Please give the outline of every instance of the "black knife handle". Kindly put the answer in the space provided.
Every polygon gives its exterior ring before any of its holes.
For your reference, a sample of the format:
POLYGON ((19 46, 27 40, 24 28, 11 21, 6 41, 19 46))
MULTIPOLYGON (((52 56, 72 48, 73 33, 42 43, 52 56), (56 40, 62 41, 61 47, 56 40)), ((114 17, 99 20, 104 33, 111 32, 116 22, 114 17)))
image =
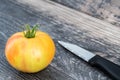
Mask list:
POLYGON ((110 76, 113 80, 120 80, 120 66, 115 64, 116 63, 111 62, 108 60, 101 57, 97 55, 95 56, 91 59, 90 58, 89 62, 91 65, 100 69, 104 71, 102 72, 104 72, 110 76))

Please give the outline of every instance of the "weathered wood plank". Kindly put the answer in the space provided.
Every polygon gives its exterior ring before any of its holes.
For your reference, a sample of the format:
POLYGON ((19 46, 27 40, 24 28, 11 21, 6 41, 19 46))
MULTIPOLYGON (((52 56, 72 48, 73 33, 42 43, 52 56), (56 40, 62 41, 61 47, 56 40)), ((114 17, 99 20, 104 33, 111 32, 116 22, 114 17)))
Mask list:
POLYGON ((74 9, 78 11, 80 11, 86 14, 88 14, 92 16, 108 22, 114 25, 119 26, 120 26, 120 0, 51 0, 57 2, 61 4, 74 9))
POLYGON ((37 11, 43 12, 47 15, 51 15, 52 16, 56 19, 63 22, 71 24, 77 26, 77 28, 82 29, 80 30, 85 30, 89 32, 88 36, 90 36, 94 38, 101 39, 102 39, 107 42, 112 44, 116 44, 116 45, 120 44, 120 28, 112 25, 108 23, 92 17, 87 15, 74 10, 61 5, 55 3, 48 0, 43 1, 41 0, 36 0, 32 1, 30 0, 23 1, 25 0, 16 0, 19 2, 23 4, 29 5, 29 7, 30 7, 37 11), (43 5, 48 5, 46 6, 43 5))
POLYGON ((1 52, 0 53, 2 55, 0 58, 1 63, 0 67, 2 72, 0 76, 1 80, 25 80, 30 78, 34 80, 40 80, 38 79, 45 80, 96 80, 110 80, 107 76, 100 71, 94 68, 93 68, 85 62, 69 52, 60 46, 57 42, 58 40, 62 40, 72 42, 92 51, 98 51, 94 53, 99 54, 115 63, 120 64, 119 62, 120 58, 120 54, 119 43, 120 45, 119 39, 120 29, 117 27, 110 24, 84 14, 68 8, 66 7, 50 1, 48 0, 15 0, 17 1, 9 0, 0 0, 0 27, 0 33, 3 37, 0 37, 0 44, 3 44, 0 47, 1 52), (31 25, 37 23, 41 24, 41 25, 40 29, 50 34, 54 40, 56 44, 56 55, 53 61, 48 68, 36 74, 27 74, 21 73, 17 71, 10 67, 6 61, 3 52, 4 54, 4 49, 5 43, 8 37, 15 32, 20 30, 19 26, 26 23, 30 23, 31 25))
POLYGON ((29 0, 25 0, 27 1, 21 0, 16 0, 19 2, 24 4, 29 5, 29 7, 33 8, 38 11, 41 11, 46 12, 47 15, 51 15, 55 17, 54 18, 61 20, 61 21, 76 25, 77 27, 78 25, 81 29, 88 30, 90 31, 90 35, 93 36, 97 37, 97 35, 99 35, 98 37, 101 38, 105 38, 103 39, 105 40, 116 44, 118 43, 119 45, 120 41, 119 43, 120 38, 119 33, 120 35, 120 28, 114 26, 108 23, 92 17, 79 12, 74 10, 61 5, 55 3, 48 0, 43 1, 41 0, 33 0, 35 1, 29 0), (105 39, 106 36, 107 39, 105 39), (48 6, 43 6, 46 5, 48 6))

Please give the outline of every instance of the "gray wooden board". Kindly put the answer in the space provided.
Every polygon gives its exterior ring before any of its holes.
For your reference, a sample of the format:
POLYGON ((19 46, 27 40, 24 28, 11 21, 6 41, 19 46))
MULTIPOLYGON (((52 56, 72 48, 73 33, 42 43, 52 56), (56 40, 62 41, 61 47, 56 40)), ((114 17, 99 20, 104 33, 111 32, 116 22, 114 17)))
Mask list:
POLYGON ((76 10, 79 11, 84 12, 82 13, 88 14, 92 16, 108 22, 114 25, 119 26, 120 26, 120 0, 51 0, 57 2, 63 5, 67 6, 76 10))
POLYGON ((87 30, 77 27, 77 25, 71 24, 64 21, 62 21, 56 18, 56 16, 49 14, 48 15, 46 10, 46 12, 41 10, 38 11, 33 8, 30 7, 30 5, 25 5, 16 1, 8 0, 0 0, 0 56, 0 80, 110 80, 110 78, 105 74, 99 70, 95 68, 92 67, 81 59, 74 55, 73 54, 62 47, 56 42, 59 40, 68 41, 74 43, 87 49, 108 59, 119 65, 120 63, 120 56, 119 52, 120 52, 119 46, 120 48, 119 44, 111 43, 110 41, 106 41, 106 39, 92 36, 89 35, 89 30, 87 30), (41 24, 40 30, 46 32, 51 35, 52 39, 53 38, 56 45, 56 54, 53 61, 52 62, 47 68, 37 73, 33 74, 29 74, 20 72, 12 68, 8 63, 5 58, 4 52, 5 44, 8 38, 9 37, 16 32, 21 30, 19 26, 25 24, 28 23, 32 25, 37 24, 35 23, 41 24))

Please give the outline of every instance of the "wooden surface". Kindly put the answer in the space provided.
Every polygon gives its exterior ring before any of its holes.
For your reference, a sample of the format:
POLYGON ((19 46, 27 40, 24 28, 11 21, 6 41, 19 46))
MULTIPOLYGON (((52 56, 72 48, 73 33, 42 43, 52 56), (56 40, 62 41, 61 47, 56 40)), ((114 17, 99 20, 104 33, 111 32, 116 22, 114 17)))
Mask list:
POLYGON ((78 45, 93 52, 93 53, 98 54, 111 61, 119 65, 120 65, 120 28, 115 26, 108 23, 92 17, 82 13, 59 4, 48 0, 0 0, 0 56, 0 80, 111 80, 108 76, 99 70, 95 68, 92 67, 81 59, 71 53, 59 45, 57 42, 59 40, 65 41, 77 44, 78 45), (27 23, 33 25, 37 23, 41 25, 40 29, 45 32, 46 32, 51 35, 52 39, 53 38, 56 45, 56 54, 51 64, 45 69, 44 70, 34 74, 28 74, 20 72, 12 68, 7 62, 4 54, 4 50, 5 44, 8 38, 14 33, 21 30, 19 26, 20 26, 27 23))
POLYGON ((57 2, 68 7, 76 10, 87 14, 100 19, 104 21, 106 21, 116 26, 120 26, 120 0, 51 0, 57 2))

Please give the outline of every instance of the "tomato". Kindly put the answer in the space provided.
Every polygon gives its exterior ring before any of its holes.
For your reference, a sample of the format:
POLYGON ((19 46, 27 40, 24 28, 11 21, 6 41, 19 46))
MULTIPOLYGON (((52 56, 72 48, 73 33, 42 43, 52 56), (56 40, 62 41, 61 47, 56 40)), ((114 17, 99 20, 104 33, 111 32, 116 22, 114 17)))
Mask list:
POLYGON ((55 46, 53 41, 51 37, 46 33, 38 30, 39 31, 35 31, 35 28, 31 29, 33 30, 28 29, 28 31, 22 32, 18 32, 12 35, 8 40, 6 44, 5 51, 5 55, 7 60, 11 66, 20 71, 30 73, 34 73, 40 71, 45 68, 50 64, 54 57, 55 53, 55 46), (29 35, 33 35, 34 36, 29 36, 29 35))

